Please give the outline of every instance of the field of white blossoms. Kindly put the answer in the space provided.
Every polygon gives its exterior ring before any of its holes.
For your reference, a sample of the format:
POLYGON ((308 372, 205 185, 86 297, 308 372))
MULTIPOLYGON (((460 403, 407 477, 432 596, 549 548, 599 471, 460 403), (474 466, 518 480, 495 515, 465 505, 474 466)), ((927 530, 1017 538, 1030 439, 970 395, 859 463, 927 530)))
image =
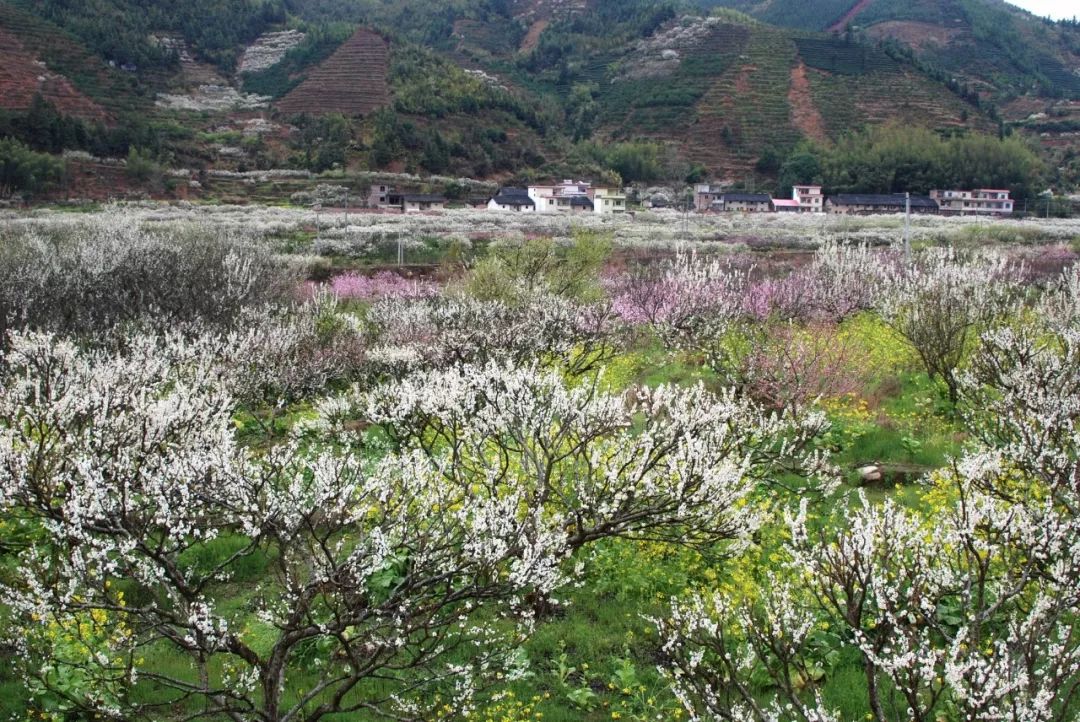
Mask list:
POLYGON ((978 222, 965 219, 917 218, 905 249, 902 217, 698 217, 669 212, 586 220, 467 212, 412 217, 274 208, 147 205, 105 208, 89 214, 42 211, 0 216, 0 714, 21 720, 481 720, 486 722, 644 720, 792 722, 1053 722, 1080 718, 1080 222, 978 222))

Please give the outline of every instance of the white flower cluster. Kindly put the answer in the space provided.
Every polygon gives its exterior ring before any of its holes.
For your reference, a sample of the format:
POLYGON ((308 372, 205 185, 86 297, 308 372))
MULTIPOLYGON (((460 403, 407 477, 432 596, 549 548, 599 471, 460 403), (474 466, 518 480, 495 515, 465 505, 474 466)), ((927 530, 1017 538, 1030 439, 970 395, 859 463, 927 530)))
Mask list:
MULTIPOLYGON (((845 217, 816 214, 684 215, 675 211, 657 210, 618 215, 523 214, 476 210, 452 210, 431 214, 353 213, 321 213, 318 252, 347 256, 362 256, 383 240, 459 237, 496 242, 517 242, 540 235, 568 243, 579 230, 609 233, 618 247, 671 253, 688 247, 701 252, 733 252, 756 248, 785 247, 812 250, 824 245, 888 247, 902 239, 903 219, 897 216, 845 217)), ((311 228, 316 220, 310 208, 267 206, 214 206, 183 203, 132 203, 109 207, 93 217, 105 225, 117 212, 140 221, 204 224, 211 222, 252 232, 282 234, 311 228)), ((978 238, 983 231, 1015 232, 1032 243, 1069 242, 1080 234, 1080 222, 1074 220, 1001 221, 990 227, 976 219, 956 217, 921 217, 912 221, 912 241, 931 245, 978 238)), ((408 175, 370 174, 352 176, 314 175, 308 171, 281 169, 242 172, 212 169, 206 173, 213 180, 263 183, 278 180, 305 180, 313 184, 349 185, 362 188, 373 182, 408 186, 423 184, 438 185, 463 179, 422 178, 408 175)), ((11 216, 45 226, 66 223, 65 214, 45 210, 11 216)), ((473 182, 469 192, 494 193, 495 187, 473 182)))
POLYGON ((374 337, 369 357, 373 361, 383 360, 388 372, 396 373, 427 366, 442 366, 459 362, 481 362, 493 358, 509 359, 521 364, 543 357, 559 359, 575 372, 586 370, 610 355, 616 329, 608 307, 600 305, 592 306, 578 304, 561 297, 543 293, 530 294, 521 306, 511 306, 498 301, 481 301, 468 297, 439 296, 417 300, 389 299, 377 302, 366 315, 374 337))
POLYGON ((246 48, 238 63, 237 72, 241 74, 258 72, 272 67, 282 60, 287 53, 301 43, 306 37, 305 33, 294 29, 283 31, 267 33, 261 36, 251 45, 246 48))
POLYGON ((185 95, 173 94, 159 94, 156 102, 157 106, 165 109, 198 112, 217 112, 258 109, 267 106, 272 98, 248 93, 242 93, 230 86, 206 84, 185 95))
MULTIPOLYGON (((400 380, 326 399, 311 420, 261 449, 239 443, 234 418, 237 394, 256 396, 326 386, 326 364, 295 360, 305 338, 325 331, 328 315, 317 310, 291 318, 250 317, 245 332, 130 334, 108 349, 88 350, 45 333, 12 332, 0 376, 0 512, 35 523, 39 542, 14 554, 19 574, 4 578, 0 598, 10 612, 7 642, 29 654, 23 633, 47 617, 68 623, 87 613, 106 615, 131 632, 114 640, 107 653, 164 691, 201 697, 212 713, 235 717, 254 712, 273 720, 351 711, 350 691, 376 676, 386 695, 365 695, 360 705, 369 710, 415 709, 418 679, 434 685, 450 680, 465 705, 472 681, 448 678, 448 652, 473 644, 477 656, 469 675, 491 675, 534 620, 529 605, 553 595, 582 569, 567 560, 584 546, 613 535, 701 544, 745 540, 757 524, 741 501, 774 473, 780 460, 800 456, 820 425, 771 415, 731 394, 713 395, 702 388, 637 391, 630 399, 602 392, 598 378, 571 385, 557 372, 500 361, 420 370, 400 380), (257 647, 235 622, 228 584, 246 563, 272 559, 272 568, 249 583, 248 592, 269 632, 257 647), (200 670, 200 684, 136 662, 140 648, 167 645, 200 670), (320 678, 316 693, 287 698, 285 682, 299 664, 320 678), (374 422, 398 442, 392 451, 356 431, 374 422), (317 642, 328 652, 310 665, 298 651, 317 642), (235 684, 224 688, 210 670, 220 663, 235 684), (294 379, 287 370, 296 364, 310 368, 294 379), (323 707, 321 691, 340 701, 323 707), (128 604, 121 587, 139 599, 128 604)), ((88 696, 78 703, 102 713, 105 705, 88 696)))

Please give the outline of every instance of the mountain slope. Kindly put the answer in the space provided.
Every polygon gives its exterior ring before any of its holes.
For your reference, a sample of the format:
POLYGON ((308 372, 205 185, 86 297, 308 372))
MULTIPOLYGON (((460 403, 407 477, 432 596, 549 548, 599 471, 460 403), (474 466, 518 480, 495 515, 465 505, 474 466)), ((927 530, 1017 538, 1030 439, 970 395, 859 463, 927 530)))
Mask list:
POLYGON ((818 31, 850 32, 872 42, 892 40, 912 49, 922 60, 977 88, 982 93, 999 99, 1033 91, 1049 97, 1069 96, 1080 97, 1080 28, 1064 23, 1058 24, 1047 22, 1000 0, 911 0, 901 3, 886 0, 802 0, 797 4, 778 0, 701 0, 702 6, 735 8, 766 22, 793 28, 818 31))
MULTIPOLYGON (((896 60, 880 51, 840 39, 795 32, 767 26, 711 21, 699 21, 700 39, 674 49, 672 41, 622 59, 626 74, 614 77, 609 90, 599 95, 604 111, 603 129, 613 138, 643 135, 676 142, 687 160, 700 163, 714 173, 738 177, 758 168, 768 170, 768 158, 787 154, 803 139, 826 142, 863 125, 896 122, 941 130, 964 128, 991 132, 995 125, 975 108, 911 66, 896 60), (644 78, 639 68, 677 53, 668 66, 658 61, 644 78)), ((683 37, 694 34, 694 26, 684 19, 676 24, 683 37)))
MULTIPOLYGON (((795 4, 773 0, 605 0, 229 0, 198 0, 182 7, 148 0, 0 0, 0 32, 8 32, 19 93, 0 93, 0 109, 24 113, 32 61, 44 61, 55 88, 70 88, 122 123, 140 123, 116 155, 136 144, 173 163, 231 170, 291 166, 320 170, 338 165, 501 178, 529 171, 544 175, 601 172, 612 168, 591 149, 646 142, 665 158, 664 174, 681 178, 694 165, 725 179, 775 175, 780 162, 804 140, 827 144, 867 125, 902 123, 944 132, 997 132, 998 120, 970 89, 926 59, 937 36, 941 57, 957 62, 968 41, 988 47, 986 20, 1004 11, 1032 41, 1029 55, 1063 57, 1059 41, 1073 37, 1069 28, 1047 25, 992 0, 917 0, 900 10, 881 0, 809 0, 795 4), (275 59, 238 73, 237 60, 262 37, 267 46, 290 39, 275 59), (892 40, 914 21, 938 29, 919 34, 919 55, 892 40), (120 22, 143 6, 153 9, 109 41, 100 34, 102 21, 120 22), (325 154, 315 147, 330 124, 339 148, 325 154), (818 32, 843 25, 842 33, 818 32), (117 62, 132 57, 146 64, 117 62)), ((988 65, 981 81, 981 65, 963 77, 966 84, 995 82, 994 93, 1023 77, 1021 68, 1007 74, 988 65)), ((53 92, 60 112, 77 115, 80 110, 66 93, 53 92)), ((1041 116, 1031 105, 1016 104, 1029 116, 1041 116)), ((1048 87, 1070 88, 1060 77, 1048 87)), ((1058 65, 1040 64, 1044 76, 1058 65)))
POLYGON ((276 106, 284 113, 296 113, 310 112, 313 108, 325 112, 335 112, 347 115, 366 115, 389 104, 389 93, 387 82, 389 49, 386 39, 362 27, 329 58, 321 64, 298 86, 287 94, 276 106))

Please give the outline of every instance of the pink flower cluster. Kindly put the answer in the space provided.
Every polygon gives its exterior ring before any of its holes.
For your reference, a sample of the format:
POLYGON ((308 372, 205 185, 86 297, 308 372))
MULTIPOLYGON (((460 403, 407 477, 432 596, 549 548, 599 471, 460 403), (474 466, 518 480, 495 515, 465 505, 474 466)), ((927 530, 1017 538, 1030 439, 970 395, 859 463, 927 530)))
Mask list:
POLYGON ((332 294, 341 299, 372 301, 385 298, 408 299, 428 298, 438 295, 440 289, 438 284, 428 280, 405 277, 390 271, 381 271, 370 276, 352 272, 335 277, 328 285, 332 294))
POLYGON ((762 321, 772 318, 787 320, 801 320, 822 323, 838 322, 860 311, 871 307, 876 284, 869 278, 836 279, 815 265, 796 270, 784 278, 767 278, 752 284, 745 291, 742 302, 743 310, 748 317, 762 321))
POLYGON ((642 272, 620 276, 610 276, 603 282, 611 297, 613 309, 624 322, 635 325, 677 322, 682 318, 722 309, 750 320, 797 320, 820 323, 835 323, 872 306, 877 284, 871 273, 840 274, 826 264, 814 263, 782 275, 752 275, 732 266, 731 274, 696 275, 690 267, 675 267, 659 273, 642 272))

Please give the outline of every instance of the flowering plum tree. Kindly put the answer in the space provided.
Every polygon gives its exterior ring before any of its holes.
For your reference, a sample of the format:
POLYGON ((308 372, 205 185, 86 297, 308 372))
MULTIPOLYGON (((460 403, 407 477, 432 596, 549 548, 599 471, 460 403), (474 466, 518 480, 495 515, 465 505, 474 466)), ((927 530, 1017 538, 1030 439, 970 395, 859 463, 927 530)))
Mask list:
POLYGON ((382 271, 369 276, 351 272, 334 277, 329 285, 334 295, 341 299, 354 299, 370 301, 386 298, 426 298, 437 294, 439 290, 438 284, 424 279, 411 279, 389 271, 382 271))
POLYGON ((633 391, 624 396, 604 393, 599 377, 586 377, 569 387, 557 370, 489 364, 423 372, 357 396, 354 402, 371 421, 381 424, 400 446, 423 449, 447 476, 481 496, 500 496, 507 490, 523 491, 530 509, 539 509, 551 531, 564 530, 570 550, 611 535, 692 544, 706 544, 742 536, 752 527, 753 516, 739 502, 781 469, 797 467, 824 480, 830 470, 822 458, 807 449, 825 425, 824 417, 812 413, 798 419, 769 412, 729 391, 714 395, 699 385, 685 390, 667 386, 633 391))
POLYGON ((681 253, 655 269, 643 268, 611 284, 615 310, 628 323, 649 325, 669 348, 683 348, 689 346, 714 348, 715 344, 741 316, 743 294, 748 284, 749 270, 730 259, 704 259, 692 253, 681 253))
POLYGON ((847 246, 828 242, 816 251, 811 263, 781 278, 766 278, 750 285, 745 292, 744 310, 751 317, 758 320, 774 319, 826 323, 838 323, 859 312, 873 308, 883 270, 896 262, 893 252, 872 249, 867 246, 847 246))
POLYGON ((955 405, 959 398, 959 380, 957 371, 981 331, 1003 316, 1016 293, 1019 270, 1011 265, 1007 257, 1000 254, 963 255, 951 249, 927 249, 908 263, 886 266, 877 308, 882 317, 917 353, 930 377, 945 383, 950 402, 955 405))
POLYGON ((1080 497, 1080 454, 1075 425, 1080 409, 1080 337, 1074 327, 1058 331, 1001 329, 987 333, 969 372, 960 378, 958 389, 970 433, 977 442, 962 460, 936 474, 924 500, 927 511, 905 510, 891 502, 876 506, 867 501, 839 519, 834 530, 809 521, 805 507, 790 520, 791 540, 786 546, 787 566, 758 596, 700 595, 676 604, 670 617, 657 622, 665 640, 666 674, 694 719, 836 720, 818 697, 812 681, 821 675, 819 647, 826 629, 835 648, 854 647, 863 662, 868 707, 874 720, 1006 720, 1041 722, 1066 718, 1080 688, 1080 497), (774 703, 763 703, 748 682, 755 669, 766 672, 779 692, 774 703))
POLYGON ((199 323, 188 334, 194 341, 212 348, 223 386, 235 400, 255 409, 271 408, 321 394, 332 382, 351 380, 366 370, 362 328, 354 316, 341 312, 335 296, 328 293, 317 293, 303 305, 246 309, 239 313, 234 329, 225 334, 215 334, 213 328, 199 323))
POLYGON ((32 540, 12 550, 16 573, 0 586, 11 620, 6 642, 22 650, 24 669, 40 688, 54 689, 55 669, 77 669, 88 687, 66 691, 69 708, 122 719, 155 718, 165 706, 201 715, 280 722, 361 711, 401 718, 428 718, 436 696, 465 711, 474 685, 505 666, 507 652, 529 630, 528 600, 547 599, 580 570, 568 560, 579 548, 605 537, 622 536, 693 543, 745 539, 755 525, 743 502, 774 466, 794 456, 818 428, 764 413, 750 403, 696 389, 641 392, 632 403, 601 392, 594 380, 570 387, 558 373, 496 364, 436 370, 322 403, 318 416, 268 448, 248 449, 236 441, 228 376, 221 375, 220 340, 134 335, 121 351, 83 350, 46 334, 13 334, 0 379, 0 510, 32 540), (88 619, 102 627, 92 659, 54 647, 46 660, 34 656, 40 625, 70 628, 88 619), (350 408, 391 432, 393 451, 339 423, 350 408), (647 420, 640 431, 631 426, 636 413, 647 420), (184 663, 156 664, 161 654, 184 663))
MULTIPOLYGON (((464 705, 473 671, 479 673, 503 647, 495 643, 499 633, 516 634, 494 609, 486 624, 474 624, 469 614, 503 600, 508 613, 516 596, 530 590, 548 592, 562 581, 558 566, 565 541, 539 525, 534 514, 521 513, 521 494, 511 491, 497 499, 464 501, 463 493, 424 457, 407 451, 375 462, 329 439, 294 438, 262 454, 243 449, 234 441, 230 398, 218 389, 215 367, 200 349, 178 341, 162 347, 158 339, 135 339, 124 356, 85 352, 45 335, 15 336, 0 393, 0 499, 7 516, 33 531, 33 543, 18 551, 18 578, 4 586, 3 597, 12 614, 8 642, 27 648, 21 629, 96 614, 123 628, 92 669, 102 681, 118 678, 158 690, 149 706, 136 706, 132 695, 106 700, 92 694, 71 701, 113 718, 156 717, 156 705, 198 704, 199 712, 239 719, 319 719, 333 712, 366 709, 409 715, 417 688, 442 685, 464 705), (255 565, 260 574, 245 580, 247 605, 257 618, 241 614, 231 600, 243 569, 255 565), (189 665, 158 667, 141 659, 164 650, 187 659, 189 665), (475 642, 472 670, 452 666, 449 653, 475 642)), ((81 661, 64 657, 27 661, 29 674, 81 661)))
POLYGON ((836 328, 825 324, 815 324, 802 328, 790 322, 771 322, 749 327, 745 337, 750 341, 733 374, 750 396, 771 408, 782 409, 794 415, 802 414, 818 399, 826 397, 832 398, 855 392, 860 388, 866 374, 855 361, 851 345, 837 334, 836 328))
POLYGON ((530 363, 535 360, 558 360, 568 373, 577 374, 593 369, 610 357, 616 347, 618 326, 609 306, 602 303, 584 304, 550 294, 534 294, 516 306, 499 301, 482 301, 467 297, 444 296, 414 301, 388 299, 374 305, 366 316, 372 335, 369 357, 376 366, 399 373, 408 369, 445 366, 461 362, 480 363, 493 358, 508 359, 516 363, 530 363))
POLYGON ((230 327, 242 310, 286 298, 293 290, 298 280, 294 271, 273 254, 268 246, 249 233, 196 224, 142 226, 135 218, 120 214, 108 223, 76 223, 46 232, 31 228, 9 233, 0 249, 0 329, 27 327, 74 334, 99 333, 153 314, 163 327, 199 321, 230 327))

